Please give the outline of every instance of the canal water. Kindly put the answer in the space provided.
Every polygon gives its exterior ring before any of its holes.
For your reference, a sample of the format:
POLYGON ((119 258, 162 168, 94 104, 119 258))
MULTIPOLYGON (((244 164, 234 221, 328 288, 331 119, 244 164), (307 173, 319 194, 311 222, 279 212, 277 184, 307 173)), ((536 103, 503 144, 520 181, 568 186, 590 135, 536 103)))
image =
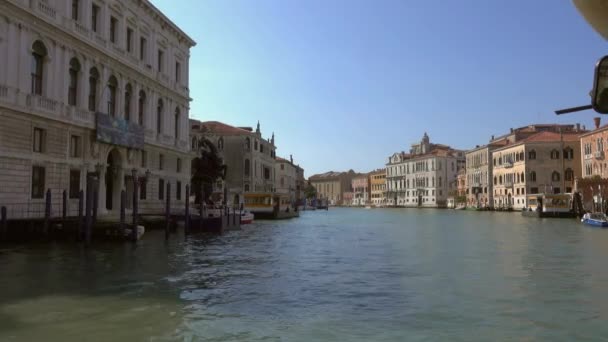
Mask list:
POLYGON ((0 247, 0 341, 392 341, 493 341, 506 340, 587 341, 608 339, 608 231, 586 228, 575 220, 522 218, 518 213, 401 209, 331 209, 327 211, 303 212, 300 218, 277 222, 267 221, 245 226, 243 230, 212 237, 175 235, 166 243, 162 232, 147 232, 140 244, 95 244, 90 250, 69 243, 0 247))

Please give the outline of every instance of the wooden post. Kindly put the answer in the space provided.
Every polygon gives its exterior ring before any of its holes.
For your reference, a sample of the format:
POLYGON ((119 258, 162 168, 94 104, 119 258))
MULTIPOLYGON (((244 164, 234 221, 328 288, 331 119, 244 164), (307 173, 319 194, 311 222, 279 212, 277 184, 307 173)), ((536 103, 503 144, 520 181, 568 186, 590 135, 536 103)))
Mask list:
POLYGON ((78 225, 77 240, 81 241, 83 234, 83 218, 84 198, 84 191, 80 189, 79 193, 78 214, 78 225))
POLYGON ((133 187, 133 206, 132 210, 133 216, 132 223, 133 221, 132 239, 133 243, 137 241, 137 237, 138 215, 138 190, 137 171, 136 169, 132 169, 133 187))
POLYGON ((7 208, 4 206, 3 205, 0 209, 1 230, 2 238, 3 239, 6 237, 7 233, 7 208))
POLYGON ((203 223, 203 209, 204 197, 204 193, 202 189, 202 184, 201 186, 200 195, 200 199, 199 206, 200 204, 199 210, 200 214, 199 219, 199 231, 202 231, 203 223))
POLYGON ((166 198, 165 219, 165 239, 169 239, 170 219, 171 191, 171 183, 167 181, 166 190, 166 198))
POLYGON ((126 200, 127 202, 126 195, 126 191, 122 189, 121 193, 120 202, 120 230, 121 238, 125 236, 126 213, 126 200))
POLYGON ((96 178, 92 180, 93 186, 93 190, 92 217, 92 221, 93 225, 95 224, 97 220, 98 206, 98 198, 99 190, 98 192, 99 184, 99 178, 97 175, 96 178))
POLYGON ((184 231, 186 235, 189 234, 190 216, 189 208, 190 188, 188 184, 187 183, 185 190, 185 197, 186 201, 185 202, 185 216, 184 221, 185 219, 184 226, 184 231))
POLYGON ((62 224, 64 228, 65 229, 67 213, 67 208, 68 204, 67 199, 67 192, 65 189, 62 194, 62 224))
POLYGON ((91 242, 92 228, 92 217, 93 195, 93 190, 91 186, 91 181, 90 177, 87 177, 86 199, 85 206, 85 237, 85 242, 88 246, 91 242))
POLYGON ((51 190, 47 188, 45 199, 45 208, 44 221, 43 232, 45 235, 48 234, 49 230, 51 211, 51 190))

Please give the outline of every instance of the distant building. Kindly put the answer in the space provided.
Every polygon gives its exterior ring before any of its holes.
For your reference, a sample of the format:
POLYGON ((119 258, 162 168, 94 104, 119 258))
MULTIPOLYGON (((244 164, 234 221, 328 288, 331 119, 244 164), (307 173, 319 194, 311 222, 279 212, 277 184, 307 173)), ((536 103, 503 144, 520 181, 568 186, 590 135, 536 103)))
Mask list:
POLYGON ((275 173, 276 181, 275 188, 278 193, 288 194, 292 203, 301 204, 301 200, 303 199, 304 177, 303 175, 304 171, 300 166, 294 164, 292 156, 291 155, 289 160, 283 158, 277 157, 275 164, 275 173))
POLYGON ((127 193, 126 207, 130 210, 133 196, 139 196, 139 210, 144 213, 161 212, 167 197, 171 198, 174 206, 182 208, 185 200, 185 188, 190 178, 190 153, 188 144, 189 74, 190 50, 196 43, 148 1, 80 1, 35 1, 0 1, 0 169, 0 205, 7 205, 9 218, 41 216, 46 191, 51 190, 53 215, 58 215, 64 189, 68 196, 68 215, 76 215, 78 211, 78 193, 91 185, 98 190, 98 214, 119 214, 122 189, 127 193), (133 191, 136 182, 138 191, 133 191))
POLYGON ((420 142, 412 145, 409 153, 400 152, 392 155, 386 165, 387 193, 387 204, 394 206, 419 207, 446 207, 449 193, 457 190, 452 188, 456 183, 456 179, 459 166, 464 166, 465 160, 463 152, 441 144, 432 144, 426 132, 420 142))
POLYGON ((371 203, 376 206, 382 206, 386 205, 386 169, 383 168, 370 172, 369 177, 370 190, 371 196, 371 203))
POLYGON ((606 150, 608 150, 608 125, 601 127, 599 118, 596 118, 596 129, 590 132, 580 135, 581 143, 582 165, 582 177, 587 178, 598 176, 602 178, 608 178, 608 163, 606 154, 606 150))
POLYGON ((353 177, 352 181, 353 197, 351 204, 355 206, 364 206, 368 204, 370 199, 370 194, 369 179, 368 174, 363 174, 353 177))
POLYGON ((249 127, 236 127, 215 121, 202 122, 195 120, 190 120, 191 130, 191 147, 195 152, 198 148, 202 137, 214 143, 222 157, 226 166, 226 174, 224 182, 218 181, 218 186, 213 189, 218 193, 227 193, 227 204, 239 206, 243 201, 243 194, 249 192, 274 192, 276 176, 275 165, 275 152, 274 135, 269 139, 264 139, 261 132, 259 122, 255 131, 249 127))
POLYGON ((508 133, 497 137, 492 136, 488 144, 481 146, 477 146, 473 149, 466 151, 466 181, 467 185, 466 194, 468 207, 493 207, 495 202, 494 197, 493 171, 492 152, 496 149, 501 148, 507 145, 516 143, 541 132, 547 132, 558 133, 561 131, 567 134, 584 132, 584 128, 581 129, 580 124, 533 124, 513 129, 512 127, 508 133))
POLYGON ((346 202, 344 198, 344 193, 353 192, 351 181, 357 175, 352 169, 347 172, 338 172, 330 171, 325 173, 313 175, 309 177, 309 181, 313 187, 314 186, 317 191, 317 197, 320 198, 327 199, 331 205, 350 205, 352 202, 346 202))
POLYGON ((581 177, 581 154, 579 134, 575 133, 562 134, 545 131, 531 136, 512 144, 493 150, 492 155, 493 177, 492 181, 494 204, 494 208, 509 208, 520 209, 526 207, 526 194, 541 193, 569 193, 573 191, 575 177, 581 177))

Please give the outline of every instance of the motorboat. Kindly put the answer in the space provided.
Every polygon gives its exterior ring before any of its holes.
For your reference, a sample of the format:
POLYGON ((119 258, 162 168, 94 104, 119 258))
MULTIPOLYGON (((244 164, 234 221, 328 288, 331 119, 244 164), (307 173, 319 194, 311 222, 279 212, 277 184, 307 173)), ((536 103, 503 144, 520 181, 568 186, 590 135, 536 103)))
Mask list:
POLYGON ((253 222, 254 218, 254 214, 248 211, 243 211, 241 214, 240 223, 243 224, 250 224, 253 222))
POLYGON ((595 212, 597 213, 586 213, 581 220, 581 222, 587 225, 598 227, 608 227, 608 218, 605 214, 600 212, 595 212))

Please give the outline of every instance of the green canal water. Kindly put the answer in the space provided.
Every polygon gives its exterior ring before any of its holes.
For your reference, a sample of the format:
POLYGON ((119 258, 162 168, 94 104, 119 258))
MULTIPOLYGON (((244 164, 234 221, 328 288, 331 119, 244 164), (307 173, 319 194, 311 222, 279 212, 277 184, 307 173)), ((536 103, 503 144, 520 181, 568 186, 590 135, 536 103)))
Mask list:
POLYGON ((302 213, 301 218, 278 222, 258 222, 239 231, 213 237, 175 235, 166 243, 162 232, 147 232, 140 244, 96 244, 88 250, 71 243, 0 247, 0 341, 442 341, 537 341, 608 340, 608 231, 586 228, 575 220, 522 218, 518 213, 401 209, 338 209, 302 213))

